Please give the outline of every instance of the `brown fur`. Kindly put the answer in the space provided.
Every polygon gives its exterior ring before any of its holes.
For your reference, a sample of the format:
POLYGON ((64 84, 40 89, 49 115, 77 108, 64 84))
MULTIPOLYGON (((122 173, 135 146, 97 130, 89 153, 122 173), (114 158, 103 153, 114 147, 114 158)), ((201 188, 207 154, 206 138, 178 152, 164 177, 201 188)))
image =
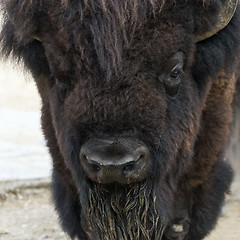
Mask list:
POLYGON ((238 10, 230 23, 221 32, 204 41, 196 43, 197 35, 212 28, 217 21, 216 17, 224 2, 220 0, 198 0, 194 1, 178 0, 165 1, 157 0, 30 0, 7 0, 1 2, 5 15, 5 22, 1 33, 2 53, 6 56, 12 55, 16 58, 21 59, 33 75, 42 99, 42 127, 53 161, 53 197, 63 228, 73 238, 84 240, 109 240, 113 239, 134 240, 152 239, 161 240, 172 240, 177 238, 183 240, 199 240, 204 238, 215 225, 231 180, 231 171, 224 158, 224 151, 229 133, 229 126, 232 120, 232 102, 239 73, 240 15, 238 10), (82 145, 92 138, 137 138, 149 148, 152 169, 146 180, 130 185, 111 184, 107 186, 92 182, 84 171, 79 158, 82 145), (180 52, 184 55, 180 86, 173 95, 169 94, 166 83, 172 76, 171 57, 180 52), (173 228, 176 224, 183 226, 183 233, 176 233, 173 228))

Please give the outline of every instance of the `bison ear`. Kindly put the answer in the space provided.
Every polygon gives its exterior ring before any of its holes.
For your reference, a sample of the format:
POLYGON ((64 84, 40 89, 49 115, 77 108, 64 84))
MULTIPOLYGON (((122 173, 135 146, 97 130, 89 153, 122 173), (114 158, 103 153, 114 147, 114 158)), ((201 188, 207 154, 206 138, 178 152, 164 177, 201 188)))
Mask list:
POLYGON ((36 16, 39 10, 39 5, 41 1, 37 0, 6 0, 1 3, 3 9, 5 13, 5 23, 9 22, 9 24, 11 23, 13 27, 15 38, 19 41, 28 41, 33 38, 37 39, 34 37, 38 31, 38 27, 37 20, 36 16))
POLYGON ((196 41, 199 42, 211 37, 226 27, 231 20, 236 10, 238 4, 238 0, 222 0, 217 7, 217 3, 215 6, 207 6, 207 2, 206 1, 206 6, 201 8, 196 9, 196 15, 197 17, 195 34, 196 38, 196 41), (217 15, 213 13, 218 12, 217 15), (199 12, 199 9, 203 10, 199 12))

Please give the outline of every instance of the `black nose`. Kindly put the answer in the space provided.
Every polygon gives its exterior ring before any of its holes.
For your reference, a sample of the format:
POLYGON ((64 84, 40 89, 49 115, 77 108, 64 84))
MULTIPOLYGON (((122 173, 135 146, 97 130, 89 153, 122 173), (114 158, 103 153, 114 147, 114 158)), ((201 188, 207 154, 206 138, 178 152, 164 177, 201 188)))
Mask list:
POLYGON ((92 180, 99 183, 114 183, 127 184, 141 181, 147 177, 149 173, 150 167, 150 162, 149 151, 145 144, 139 141, 132 139, 120 138, 122 139, 91 139, 82 146, 80 153, 80 160, 84 170, 88 177, 92 180))

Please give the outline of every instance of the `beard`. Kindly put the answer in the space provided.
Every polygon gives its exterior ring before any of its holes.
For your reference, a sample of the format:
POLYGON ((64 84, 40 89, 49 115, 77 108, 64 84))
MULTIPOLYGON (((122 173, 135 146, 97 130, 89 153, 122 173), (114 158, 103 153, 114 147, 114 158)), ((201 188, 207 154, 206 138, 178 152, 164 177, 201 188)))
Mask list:
POLYGON ((112 240, 116 239, 121 240, 161 240, 166 226, 166 212, 165 212, 159 208, 161 200, 156 193, 153 186, 153 183, 149 182, 135 184, 122 186, 120 185, 106 185, 95 183, 89 188, 87 188, 85 198, 81 197, 82 215, 82 219, 84 222, 84 228, 90 240, 112 240))

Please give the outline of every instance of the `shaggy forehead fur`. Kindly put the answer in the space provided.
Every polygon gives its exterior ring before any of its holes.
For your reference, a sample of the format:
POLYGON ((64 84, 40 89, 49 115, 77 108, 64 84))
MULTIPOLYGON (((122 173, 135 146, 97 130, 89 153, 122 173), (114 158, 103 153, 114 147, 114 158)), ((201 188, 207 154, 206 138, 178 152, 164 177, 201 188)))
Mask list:
POLYGON ((61 46, 61 50, 54 49, 52 54, 57 65, 63 70, 72 72, 70 64, 68 60, 64 61, 62 57, 71 51, 79 54, 78 57, 85 64, 85 70, 94 71, 93 67, 100 66, 102 73, 109 79, 123 69, 122 62, 127 49, 131 46, 134 40, 137 41, 146 34, 145 30, 136 37, 136 33, 146 26, 155 29, 156 25, 167 24, 166 29, 174 28, 174 24, 184 25, 185 32, 192 35, 196 27, 200 32, 202 28, 214 25, 215 15, 223 1, 210 0, 194 1, 193 6, 189 1, 183 0, 174 1, 156 0, 130 0, 126 1, 118 0, 64 0, 60 1, 38 0, 25 0, 21 1, 9 0, 4 7, 8 12, 11 21, 6 24, 6 28, 14 28, 14 32, 17 37, 12 39, 12 49, 9 43, 5 50, 8 53, 13 49, 18 56, 18 51, 23 51, 19 47, 19 41, 23 44, 30 41, 35 37, 42 38, 48 42, 52 40, 45 39, 50 32, 52 34, 48 37, 61 46), (196 11, 200 12, 198 21, 193 21, 192 17, 196 11), (201 14, 201 11, 206 11, 213 19, 206 14, 201 14), (58 52, 59 60, 56 60, 58 52))

